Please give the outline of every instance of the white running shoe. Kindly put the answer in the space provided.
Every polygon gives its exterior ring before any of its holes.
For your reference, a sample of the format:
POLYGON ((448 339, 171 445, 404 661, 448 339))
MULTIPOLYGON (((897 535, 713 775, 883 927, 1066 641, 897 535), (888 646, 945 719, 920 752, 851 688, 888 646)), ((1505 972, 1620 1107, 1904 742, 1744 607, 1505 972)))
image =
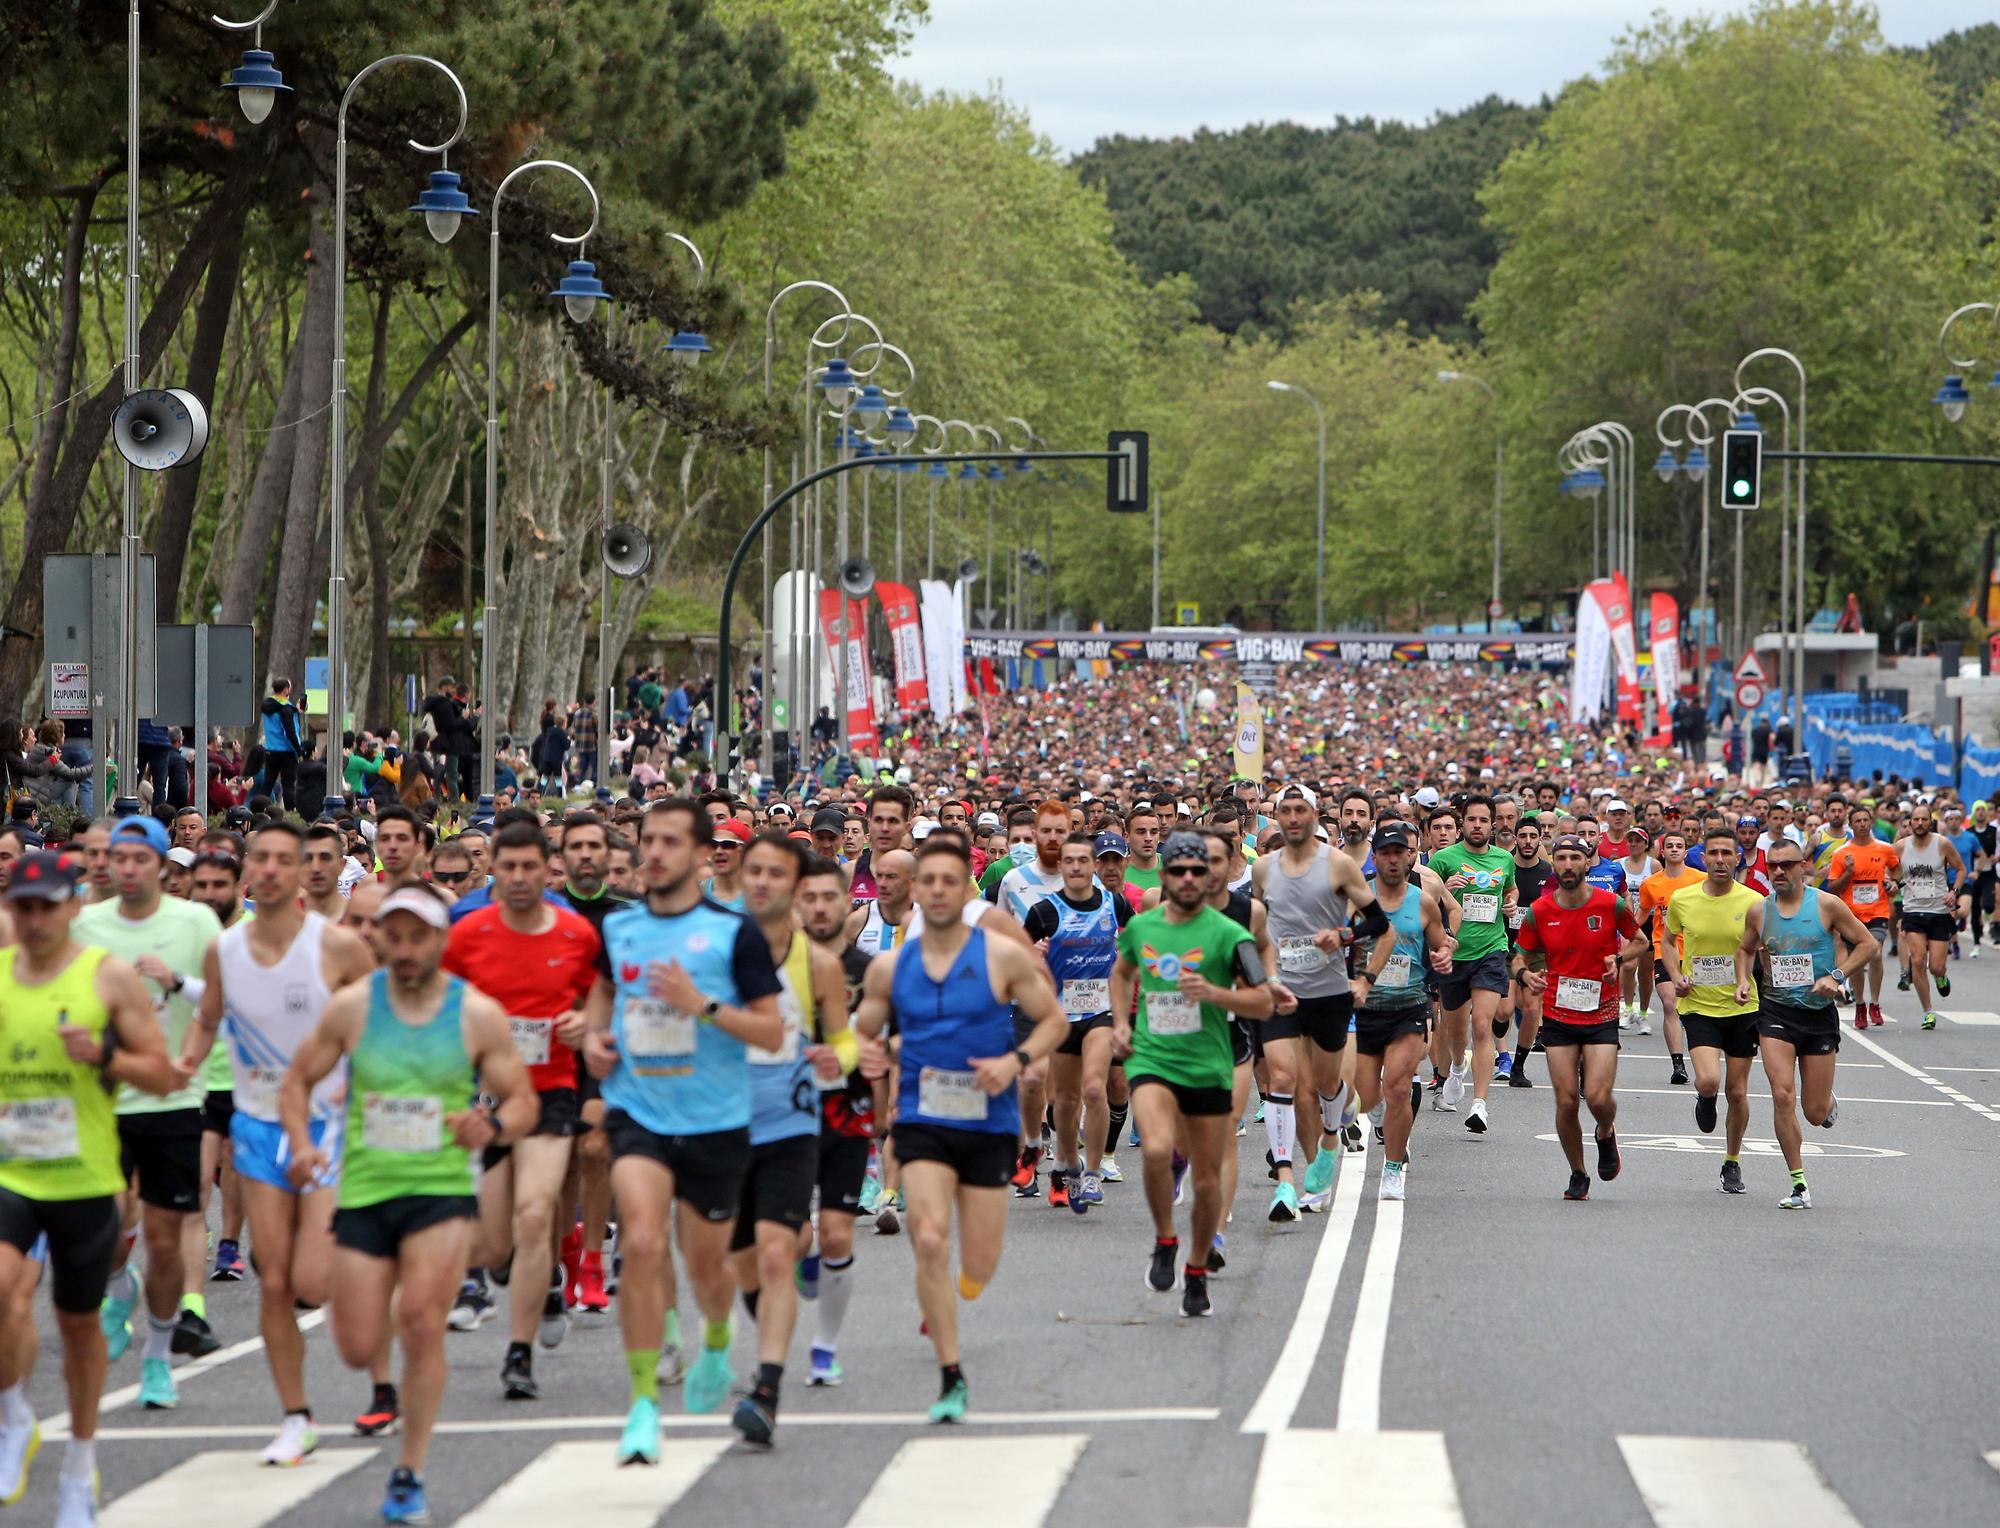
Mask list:
POLYGON ((679 1343, 671 1342, 662 1344, 656 1368, 656 1379, 660 1385, 669 1386, 679 1383, 685 1376, 687 1366, 684 1353, 679 1343))
POLYGON ((1101 1158, 1100 1167, 1098 1175, 1102 1181, 1111 1182, 1123 1182, 1123 1176, 1122 1172, 1112 1155, 1107 1154, 1101 1158))
POLYGON ((316 1432, 309 1418, 299 1413, 288 1413, 282 1420, 278 1433, 260 1454, 260 1462, 265 1465, 284 1467, 296 1466, 316 1450, 318 1441, 316 1432))
POLYGON ((1475 1133, 1485 1133, 1488 1126, 1487 1104, 1484 1099, 1474 1098, 1464 1123, 1465 1128, 1475 1133))
POLYGON ((1641 1010, 1637 1017, 1636 1031, 1639 1035, 1648 1036, 1653 1032, 1649 1010, 1641 1010))
POLYGON ((1835 1097, 1830 1100, 1826 1117, 1821 1123, 1821 1128, 1830 1129, 1834 1127, 1838 1116, 1839 1108, 1838 1099, 1835 1097))
POLYGON ((1378 1199, 1403 1201, 1406 1197, 1407 1165, 1385 1160, 1378 1192, 1378 1199))
POLYGON ((1466 1080, 1464 1070, 1455 1067, 1447 1076, 1438 1096, 1442 1109, 1455 1111, 1465 1092, 1466 1080))
POLYGON ((95 1511, 100 1482, 95 1471, 88 1477, 79 1479, 64 1474, 57 1482, 55 1528, 94 1528, 98 1520, 95 1511))

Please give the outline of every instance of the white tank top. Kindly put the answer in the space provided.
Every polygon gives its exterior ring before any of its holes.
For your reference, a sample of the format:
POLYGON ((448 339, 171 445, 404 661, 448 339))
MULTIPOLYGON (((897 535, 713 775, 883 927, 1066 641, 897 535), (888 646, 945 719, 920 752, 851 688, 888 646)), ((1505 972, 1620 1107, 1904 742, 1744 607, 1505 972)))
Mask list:
MULTIPOLYGON (((226 930, 216 945, 230 1039, 235 1109, 261 1121, 278 1122, 278 1085, 302 1043, 317 1026, 330 995, 323 974, 322 947, 326 919, 308 910, 301 928, 276 966, 266 966, 252 956, 248 941, 249 923, 241 922, 226 930)), ((314 1117, 331 1117, 344 1098, 347 1068, 345 1059, 315 1088, 312 1101, 314 1117)))
POLYGON ((882 915, 879 902, 872 900, 864 904, 867 910, 865 920, 854 941, 854 948, 871 957, 887 952, 896 945, 900 928, 886 922, 882 915))

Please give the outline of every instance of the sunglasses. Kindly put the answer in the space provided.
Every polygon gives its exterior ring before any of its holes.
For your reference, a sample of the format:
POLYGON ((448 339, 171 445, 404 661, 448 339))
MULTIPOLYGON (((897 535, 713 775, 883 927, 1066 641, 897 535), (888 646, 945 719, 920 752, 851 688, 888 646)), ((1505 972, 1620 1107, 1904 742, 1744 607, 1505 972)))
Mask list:
POLYGON ((433 871, 431 880, 450 886, 456 886, 469 879, 472 873, 470 870, 453 872, 433 871))
POLYGON ((1179 865, 1164 867, 1161 873, 1166 877, 1204 876, 1208 874, 1208 868, 1205 864, 1200 866, 1179 865))

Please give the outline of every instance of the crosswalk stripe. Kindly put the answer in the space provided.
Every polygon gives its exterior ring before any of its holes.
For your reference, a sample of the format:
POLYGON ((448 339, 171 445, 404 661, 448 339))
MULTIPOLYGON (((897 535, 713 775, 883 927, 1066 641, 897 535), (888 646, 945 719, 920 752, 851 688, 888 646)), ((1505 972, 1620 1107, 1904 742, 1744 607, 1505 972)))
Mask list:
POLYGON ((1374 1528, 1462 1528, 1465 1522, 1442 1433, 1407 1431, 1362 1433, 1304 1429, 1274 1432, 1266 1436, 1251 1499, 1248 1528, 1345 1528, 1362 1522, 1374 1528))
POLYGON ((657 1467, 618 1467, 615 1446, 608 1441, 568 1442, 553 1445, 509 1479, 469 1514, 458 1518, 458 1528, 517 1528, 523 1524, 566 1520, 585 1503, 591 1528, 649 1528, 666 1514, 731 1446, 731 1437, 664 1439, 657 1467))
POLYGON ((925 1438, 903 1444, 849 1520, 847 1528, 930 1528, 947 1519, 955 1528, 1041 1528, 1089 1440, 1085 1433, 1025 1437, 925 1438))
POLYGON ((1787 1528, 1861 1528, 1858 1521, 1821 1475, 1804 1446, 1789 1441, 1620 1435, 1617 1440, 1628 1468, 1657 1528, 1764 1528, 1780 1522, 1787 1528))
POLYGON ((372 1448, 321 1449, 295 1468, 277 1468, 260 1465, 258 1453, 239 1450, 202 1452, 107 1504, 98 1515, 99 1528, 157 1528, 164 1523, 205 1521, 221 1515, 235 1528, 258 1528, 277 1521, 334 1480, 378 1456, 372 1448))

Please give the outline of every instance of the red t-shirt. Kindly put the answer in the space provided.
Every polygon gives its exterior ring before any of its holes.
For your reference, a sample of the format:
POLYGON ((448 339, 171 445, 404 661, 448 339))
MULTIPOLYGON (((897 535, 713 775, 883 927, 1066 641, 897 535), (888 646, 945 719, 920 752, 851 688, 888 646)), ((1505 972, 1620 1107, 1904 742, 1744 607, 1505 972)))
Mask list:
POLYGON ((452 925, 442 963, 445 970, 462 978, 501 1005, 511 1021, 515 1043, 537 1092, 577 1087, 576 1053, 552 1034, 552 1020, 573 1009, 581 1008, 596 979, 600 940, 588 920, 565 908, 550 907, 556 922, 545 934, 516 933, 504 925, 501 906, 488 904, 452 925))
POLYGON ((1591 1025, 1617 1018, 1618 982, 1605 979, 1606 963, 1639 928, 1625 902, 1604 889, 1592 887, 1582 907, 1572 909, 1559 906, 1551 889, 1533 902, 1515 939, 1519 949, 1545 953, 1548 985, 1543 997, 1544 1018, 1561 1024, 1591 1025))

